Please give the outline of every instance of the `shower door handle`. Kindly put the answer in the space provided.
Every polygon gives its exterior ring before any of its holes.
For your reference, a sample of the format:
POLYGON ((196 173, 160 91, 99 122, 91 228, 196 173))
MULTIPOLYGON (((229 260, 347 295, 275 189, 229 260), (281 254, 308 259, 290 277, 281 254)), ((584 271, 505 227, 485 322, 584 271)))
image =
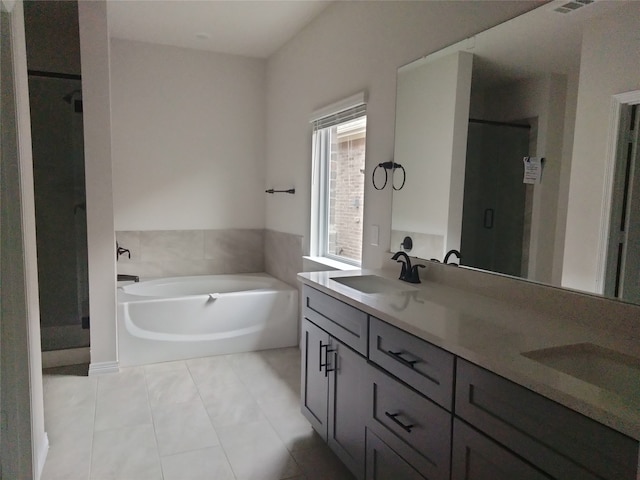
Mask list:
POLYGON ((483 225, 485 229, 491 229, 493 228, 494 220, 494 209, 490 208, 486 208, 484 212, 484 218, 483 225))

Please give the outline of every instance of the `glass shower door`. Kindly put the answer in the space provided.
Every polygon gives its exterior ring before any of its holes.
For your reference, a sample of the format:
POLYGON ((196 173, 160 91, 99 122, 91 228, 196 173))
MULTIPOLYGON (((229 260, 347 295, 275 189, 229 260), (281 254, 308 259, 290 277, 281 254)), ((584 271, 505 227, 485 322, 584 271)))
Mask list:
POLYGON ((41 338, 43 351, 57 350, 89 346, 89 330, 82 326, 88 327, 88 280, 85 189, 81 81, 77 78, 59 78, 59 76, 29 74, 29 89, 32 131, 39 287, 40 292, 41 338))
POLYGON ((469 122, 465 176, 461 249, 464 265, 514 276, 526 276, 526 253, 527 248, 525 234, 528 220, 526 213, 526 187, 523 183, 523 157, 528 155, 530 131, 528 127, 489 123, 469 122))

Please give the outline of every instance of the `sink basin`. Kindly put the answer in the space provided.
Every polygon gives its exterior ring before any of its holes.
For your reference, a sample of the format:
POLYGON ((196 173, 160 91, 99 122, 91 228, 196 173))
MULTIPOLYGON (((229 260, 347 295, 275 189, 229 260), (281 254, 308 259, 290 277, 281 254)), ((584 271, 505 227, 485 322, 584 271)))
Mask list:
POLYGON ((526 352, 522 355, 552 368, 563 372, 604 389, 632 399, 640 397, 640 359, 589 343, 582 343, 526 352))
POLYGON ((361 275, 355 276, 336 277, 331 279, 332 280, 359 291, 366 294, 387 293, 392 293, 404 291, 415 290, 415 288, 398 280, 392 280, 382 277, 374 275, 361 275))

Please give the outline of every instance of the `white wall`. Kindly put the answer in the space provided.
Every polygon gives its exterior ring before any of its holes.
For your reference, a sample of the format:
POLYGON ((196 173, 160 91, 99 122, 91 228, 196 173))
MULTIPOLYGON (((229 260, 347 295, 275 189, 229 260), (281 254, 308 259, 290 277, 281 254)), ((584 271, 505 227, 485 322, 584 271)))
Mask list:
MULTIPOLYGON (((464 179, 469 104, 473 55, 466 52, 457 52, 442 58, 415 66, 410 66, 398 73, 398 90, 394 160, 402 165, 407 173, 405 185, 393 194, 393 230, 422 233, 443 238, 443 244, 433 251, 424 251, 420 237, 413 238, 416 249, 427 254, 423 258, 443 258, 449 249, 460 249, 464 179)), ((396 184, 400 184, 401 179, 396 178, 396 184)))
POLYGON ((117 370, 116 322, 115 263, 115 242, 112 181, 110 87, 108 24, 106 0, 86 2, 79 2, 79 26, 83 82, 82 82, 86 189, 89 292, 91 327, 90 331, 91 357, 90 374, 117 370))
POLYGON ((265 60, 117 39, 111 39, 112 139, 114 218, 116 230, 165 230, 243 228, 262 228, 264 224, 264 180, 265 60))
POLYGON ((601 229, 608 230, 608 225, 601 223, 608 140, 609 136, 608 128, 612 95, 640 89, 640 37, 636 28, 640 21, 640 2, 630 2, 604 19, 593 21, 584 28, 573 153, 569 193, 562 286, 594 292, 600 291, 597 278, 597 254, 601 229), (606 42, 607 48, 602 47, 606 42))
MULTIPOLYGON (((266 227, 273 230, 309 236, 311 132, 309 117, 314 110, 363 90, 368 91, 367 158, 366 175, 369 179, 374 166, 393 158, 396 81, 396 69, 400 66, 526 11, 536 6, 536 2, 336 2, 269 59, 267 67, 267 186, 296 186, 296 196, 272 196, 266 199, 266 227)), ((368 180, 365 187, 363 267, 379 267, 389 250, 391 219, 391 187, 377 192, 368 180), (372 225, 380 226, 380 246, 373 246, 370 234, 372 225)))

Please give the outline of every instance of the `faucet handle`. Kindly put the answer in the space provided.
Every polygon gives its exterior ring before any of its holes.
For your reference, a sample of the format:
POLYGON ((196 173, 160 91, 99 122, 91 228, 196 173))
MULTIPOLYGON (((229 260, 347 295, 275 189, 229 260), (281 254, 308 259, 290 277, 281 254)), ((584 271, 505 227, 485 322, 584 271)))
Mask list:
POLYGON ((406 280, 410 283, 414 283, 416 284, 421 283, 419 276, 419 273, 418 268, 425 268, 425 265, 421 264, 415 264, 411 269, 411 270, 406 276, 406 280))
POLYGON ((401 267, 401 272, 399 278, 401 280, 405 280, 407 276, 407 270, 405 261, 397 260, 397 262, 402 264, 401 267))

